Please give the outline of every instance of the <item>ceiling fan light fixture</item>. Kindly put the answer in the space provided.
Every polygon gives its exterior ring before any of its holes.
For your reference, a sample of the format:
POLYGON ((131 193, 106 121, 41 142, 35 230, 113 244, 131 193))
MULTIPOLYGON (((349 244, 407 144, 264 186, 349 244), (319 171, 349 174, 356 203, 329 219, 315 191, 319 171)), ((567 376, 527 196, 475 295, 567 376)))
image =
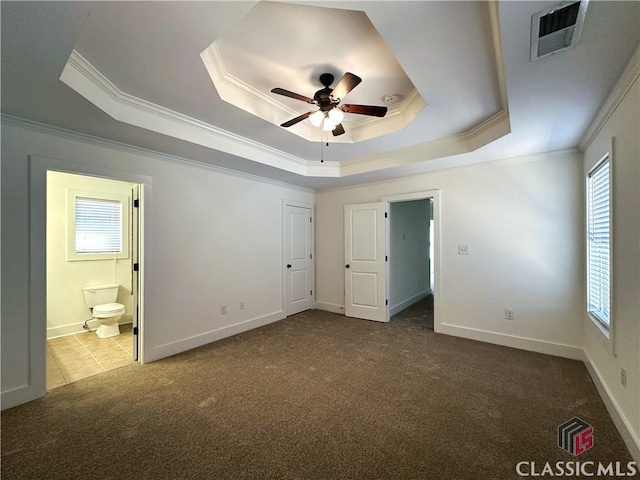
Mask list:
POLYGON ((315 92, 313 99, 279 87, 272 88, 271 92, 311 104, 316 105, 319 110, 302 114, 280 125, 281 127, 288 128, 308 118, 313 126, 327 132, 331 131, 335 137, 345 133, 342 123, 344 112, 379 117, 384 117, 387 111, 387 107, 367 105, 348 105, 338 106, 342 98, 362 82, 362 78, 347 71, 334 88, 329 87, 334 79, 333 75, 328 73, 320 75, 320 81, 325 87, 315 92))
POLYGON ((324 115, 322 111, 319 110, 309 116, 310 121, 314 127, 320 127, 322 124, 324 119, 324 115))
POLYGON ((344 118, 344 114, 343 111, 338 108, 334 108, 330 110, 329 109, 328 116, 329 118, 336 126, 342 122, 344 118))
POLYGON ((328 116, 326 116, 322 124, 322 127, 323 131, 332 131, 337 125, 337 124, 333 122, 331 118, 328 116))

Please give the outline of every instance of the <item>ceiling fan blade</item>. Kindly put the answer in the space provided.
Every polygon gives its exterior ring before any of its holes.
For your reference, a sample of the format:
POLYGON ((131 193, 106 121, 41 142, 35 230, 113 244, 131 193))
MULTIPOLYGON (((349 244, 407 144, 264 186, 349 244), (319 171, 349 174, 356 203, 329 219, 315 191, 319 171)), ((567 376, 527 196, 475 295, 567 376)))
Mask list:
POLYGON ((384 117, 387 112, 387 107, 365 105, 345 104, 340 107, 343 112, 349 113, 365 115, 380 117, 384 117))
POLYGON ((284 123, 279 126, 284 127, 289 127, 304 120, 310 116, 310 115, 315 112, 307 112, 284 123))
POLYGON ((335 99, 342 99, 362 81, 361 78, 347 71, 333 90, 331 94, 335 99))
POLYGON ((270 92, 274 93, 292 98, 311 104, 315 103, 313 99, 281 88, 273 88, 270 92))
POLYGON ((345 131, 342 125, 343 124, 338 124, 332 131, 333 136, 337 136, 341 135, 345 133, 345 131))

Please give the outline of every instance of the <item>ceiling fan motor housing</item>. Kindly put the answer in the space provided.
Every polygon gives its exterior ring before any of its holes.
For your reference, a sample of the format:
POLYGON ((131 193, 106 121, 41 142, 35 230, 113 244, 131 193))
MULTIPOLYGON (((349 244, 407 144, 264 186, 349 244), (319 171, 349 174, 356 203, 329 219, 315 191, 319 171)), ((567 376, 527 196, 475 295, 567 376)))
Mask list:
POLYGON ((340 101, 335 99, 331 96, 333 90, 329 86, 319 90, 314 94, 314 99, 322 111, 326 111, 330 110, 336 106, 340 101))
POLYGON ((331 130, 335 137, 346 133, 341 123, 344 116, 344 112, 349 113, 382 117, 386 114, 387 107, 382 107, 366 105, 348 105, 338 106, 343 98, 363 80, 359 77, 347 71, 335 87, 331 88, 334 78, 333 74, 327 73, 321 74, 319 78, 323 88, 314 93, 314 97, 310 98, 278 87, 274 88, 271 92, 299 100, 309 104, 316 104, 320 109, 315 112, 306 112, 280 125, 286 128, 296 124, 308 118, 314 126, 318 127, 322 126, 323 130, 331 130))

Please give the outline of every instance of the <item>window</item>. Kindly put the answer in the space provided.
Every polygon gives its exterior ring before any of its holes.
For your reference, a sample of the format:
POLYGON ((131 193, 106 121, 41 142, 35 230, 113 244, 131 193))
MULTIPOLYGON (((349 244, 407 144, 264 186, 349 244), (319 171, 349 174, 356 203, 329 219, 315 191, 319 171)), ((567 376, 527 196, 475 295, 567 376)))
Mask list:
POLYGON ((611 214, 610 161, 608 153, 587 175, 587 312, 602 327, 607 331, 611 328, 610 306, 611 274, 610 270, 611 262, 611 214))
POLYGON ((83 191, 68 190, 68 234, 67 261, 124 259, 129 258, 129 243, 130 201, 129 196, 115 193, 103 193, 83 191))
POLYGON ((118 201, 77 197, 75 208, 76 227, 75 232, 75 253, 80 254, 105 253, 120 253, 122 249, 122 204, 118 201))

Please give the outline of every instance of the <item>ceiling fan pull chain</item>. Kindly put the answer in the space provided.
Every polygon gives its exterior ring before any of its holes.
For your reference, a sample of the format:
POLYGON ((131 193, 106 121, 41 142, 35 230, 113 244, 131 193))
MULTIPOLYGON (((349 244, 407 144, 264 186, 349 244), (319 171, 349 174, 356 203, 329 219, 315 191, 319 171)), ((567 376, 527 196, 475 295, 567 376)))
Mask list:
POLYGON ((320 144, 321 142, 321 157, 320 162, 323 163, 324 163, 323 151, 325 143, 326 143, 327 148, 329 145, 329 135, 328 131, 326 132, 321 131, 320 136, 321 134, 320 144), (325 141, 323 138, 322 138, 325 132, 327 137, 325 141))

